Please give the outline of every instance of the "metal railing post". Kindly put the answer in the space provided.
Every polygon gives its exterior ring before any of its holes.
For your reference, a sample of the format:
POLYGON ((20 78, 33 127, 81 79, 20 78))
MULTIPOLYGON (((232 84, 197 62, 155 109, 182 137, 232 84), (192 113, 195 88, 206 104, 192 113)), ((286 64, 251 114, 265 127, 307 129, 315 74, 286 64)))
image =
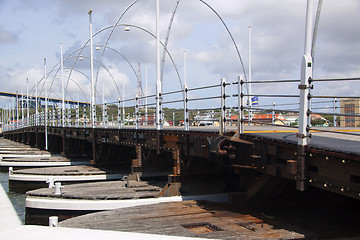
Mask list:
POLYGON ((184 85, 184 125, 185 131, 189 131, 189 117, 188 100, 188 89, 187 85, 184 85))
POLYGON ((102 108, 102 118, 101 122, 105 127, 105 103, 103 103, 102 108))
POLYGON ((221 135, 225 133, 226 129, 225 130, 226 118, 226 111, 225 98, 226 100, 225 87, 226 85, 225 78, 222 78, 221 81, 221 111, 220 128, 220 132, 219 132, 221 135))
POLYGON ((108 127, 108 123, 107 108, 107 104, 105 100, 104 105, 104 127, 107 128, 108 127))
POLYGON ((57 126, 60 126, 58 127, 62 126, 61 123, 61 108, 58 108, 57 111, 57 117, 58 121, 57 126))
POLYGON ((80 121, 79 116, 80 118, 79 113, 79 106, 80 105, 76 106, 76 123, 75 124, 78 129, 80 121))
POLYGON ((84 104, 83 111, 83 120, 84 128, 86 128, 86 107, 84 104))
POLYGON ((68 112, 68 126, 71 127, 72 126, 71 121, 71 108, 69 105, 68 112))
POLYGON ((56 111, 54 105, 53 108, 51 112, 52 112, 52 126, 55 126, 56 124, 56 111))
POLYGON ((118 111, 117 120, 118 128, 120 129, 122 125, 121 116, 121 100, 119 97, 118 102, 118 111))
POLYGON ((308 0, 307 3, 306 20, 305 43, 305 49, 301 67, 301 76, 300 83, 298 87, 300 91, 300 97, 299 122, 299 126, 297 135, 298 141, 298 154, 297 165, 296 188, 301 191, 307 190, 306 176, 307 166, 305 146, 309 144, 310 138, 309 119, 308 121, 310 111, 309 110, 309 90, 310 88, 309 83, 312 78, 313 66, 311 53, 312 29, 313 7, 313 0, 308 0))
POLYGON ((275 102, 273 102, 272 105, 272 124, 275 124, 275 102))
POLYGON ((175 111, 173 111, 173 126, 175 126, 175 111))
POLYGON ((135 128, 138 129, 139 127, 139 108, 138 101, 138 97, 135 97, 135 128))
POLYGON ((239 76, 238 79, 238 116, 237 123, 238 133, 240 134, 244 133, 244 109, 243 100, 244 102, 243 86, 244 82, 243 80, 243 76, 239 76))
POLYGON ((336 127, 337 127, 337 119, 336 110, 337 106, 336 108, 337 98, 334 98, 333 101, 333 115, 334 113, 333 122, 333 126, 336 127))

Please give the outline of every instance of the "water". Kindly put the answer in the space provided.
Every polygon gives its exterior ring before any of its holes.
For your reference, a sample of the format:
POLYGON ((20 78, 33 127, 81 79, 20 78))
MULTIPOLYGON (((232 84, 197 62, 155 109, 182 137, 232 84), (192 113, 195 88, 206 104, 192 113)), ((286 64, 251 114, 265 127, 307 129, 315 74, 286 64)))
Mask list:
POLYGON ((8 173, 6 172, 0 172, 0 181, 2 186, 6 192, 15 209, 18 216, 24 225, 25 221, 25 194, 22 194, 9 191, 8 177, 8 173))

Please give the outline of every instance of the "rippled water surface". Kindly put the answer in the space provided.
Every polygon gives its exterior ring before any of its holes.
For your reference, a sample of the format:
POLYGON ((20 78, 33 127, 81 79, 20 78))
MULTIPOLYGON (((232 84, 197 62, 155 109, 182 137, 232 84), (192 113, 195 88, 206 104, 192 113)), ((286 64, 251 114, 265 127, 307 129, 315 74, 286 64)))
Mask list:
POLYGON ((8 196, 12 203, 19 217, 23 224, 25 221, 25 194, 21 194, 13 192, 9 192, 8 175, 8 173, 0 172, 0 180, 1 184, 8 195, 8 196))

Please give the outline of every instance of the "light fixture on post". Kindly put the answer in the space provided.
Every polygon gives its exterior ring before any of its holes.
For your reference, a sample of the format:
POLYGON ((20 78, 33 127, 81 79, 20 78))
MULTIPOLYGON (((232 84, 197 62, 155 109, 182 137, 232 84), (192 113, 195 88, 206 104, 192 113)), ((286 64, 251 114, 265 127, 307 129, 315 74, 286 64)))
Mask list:
POLYGON ((47 98, 47 94, 46 77, 46 58, 44 58, 44 80, 45 96, 45 112, 44 116, 45 134, 45 150, 48 150, 48 137, 47 124, 48 112, 48 108, 47 104, 48 104, 47 98))

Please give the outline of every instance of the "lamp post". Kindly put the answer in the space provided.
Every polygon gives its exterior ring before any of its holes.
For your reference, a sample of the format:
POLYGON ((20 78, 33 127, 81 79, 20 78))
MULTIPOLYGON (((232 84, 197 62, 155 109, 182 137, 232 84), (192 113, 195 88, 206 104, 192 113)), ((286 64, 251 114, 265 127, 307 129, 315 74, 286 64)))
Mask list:
POLYGON ((307 161, 306 157, 305 146, 309 144, 310 140, 309 117, 308 115, 309 111, 309 102, 308 98, 310 87, 309 81, 312 77, 313 70, 313 66, 311 53, 312 29, 313 5, 313 0, 308 0, 307 3, 306 21, 305 36, 305 47, 304 54, 302 59, 301 68, 301 76, 300 83, 298 87, 300 91, 300 96, 299 103, 300 101, 299 118, 299 126, 297 135, 298 141, 298 156, 297 163, 298 167, 297 169, 296 188, 301 191, 303 191, 307 189, 306 177, 307 161))
POLYGON ((39 83, 37 81, 36 85, 35 94, 35 124, 37 127, 38 123, 38 87, 39 83))
POLYGON ((91 10, 88 12, 89 16, 89 26, 90 44, 90 70, 91 80, 90 78, 91 84, 91 115, 92 127, 95 128, 96 126, 96 112, 95 93, 95 86, 93 72, 93 49, 92 30, 92 10, 91 10))
POLYGON ((92 159, 91 163, 95 164, 97 160, 96 157, 96 138, 95 134, 96 122, 96 117, 95 90, 95 86, 93 72, 93 49, 92 30, 92 10, 88 11, 89 17, 89 25, 90 45, 90 61, 91 89, 91 109, 92 139, 92 155, 93 159, 92 159))
POLYGON ((148 105, 147 107, 148 101, 148 97, 147 99, 148 91, 148 68, 146 65, 145 70, 145 120, 144 125, 148 125, 148 105))
POLYGON ((26 101, 27 107, 27 128, 29 125, 29 96, 28 81, 28 77, 27 80, 27 97, 26 101))
POLYGON ((62 127, 65 127, 65 92, 64 88, 65 88, 64 84, 63 67, 63 45, 64 44, 60 43, 61 57, 61 73, 62 89, 62 127))
POLYGON ((158 130, 162 130, 163 126, 161 117, 162 115, 162 102, 161 104, 162 97, 161 93, 162 89, 161 77, 160 64, 160 33, 159 12, 159 0, 156 0, 156 42, 157 40, 156 47, 156 59, 157 59, 156 63, 157 67, 157 72, 156 93, 156 129, 158 130))
POLYGON ((47 123, 48 113, 47 98, 47 94, 46 77, 46 58, 44 58, 44 80, 45 96, 45 115, 44 113, 45 121, 45 150, 48 150, 48 140, 47 123))
POLYGON ((16 121, 15 128, 17 129, 19 126, 19 104, 18 93, 16 90, 16 102, 15 100, 16 106, 15 110, 16 112, 16 121))
POLYGON ((312 58, 311 54, 312 24, 313 0, 308 0, 307 5, 306 21, 305 44, 305 48, 304 55, 302 61, 302 65, 301 78, 299 87, 300 91, 300 101, 299 120, 299 124, 298 145, 307 145, 309 142, 309 131, 307 127, 308 123, 308 117, 307 112, 309 108, 309 103, 307 99, 309 92, 309 81, 312 77, 312 58))
POLYGON ((252 77, 252 61, 251 57, 252 53, 251 50, 252 52, 251 46, 252 48, 251 41, 251 28, 250 24, 248 29, 249 33, 249 78, 248 83, 249 81, 248 88, 248 93, 249 95, 248 100, 249 110, 248 115, 249 125, 252 125, 252 95, 251 97, 252 89, 251 85, 252 77))
POLYGON ((24 99, 23 91, 23 87, 21 87, 21 121, 22 119, 21 125, 22 129, 24 126, 24 109, 23 105, 24 99))

